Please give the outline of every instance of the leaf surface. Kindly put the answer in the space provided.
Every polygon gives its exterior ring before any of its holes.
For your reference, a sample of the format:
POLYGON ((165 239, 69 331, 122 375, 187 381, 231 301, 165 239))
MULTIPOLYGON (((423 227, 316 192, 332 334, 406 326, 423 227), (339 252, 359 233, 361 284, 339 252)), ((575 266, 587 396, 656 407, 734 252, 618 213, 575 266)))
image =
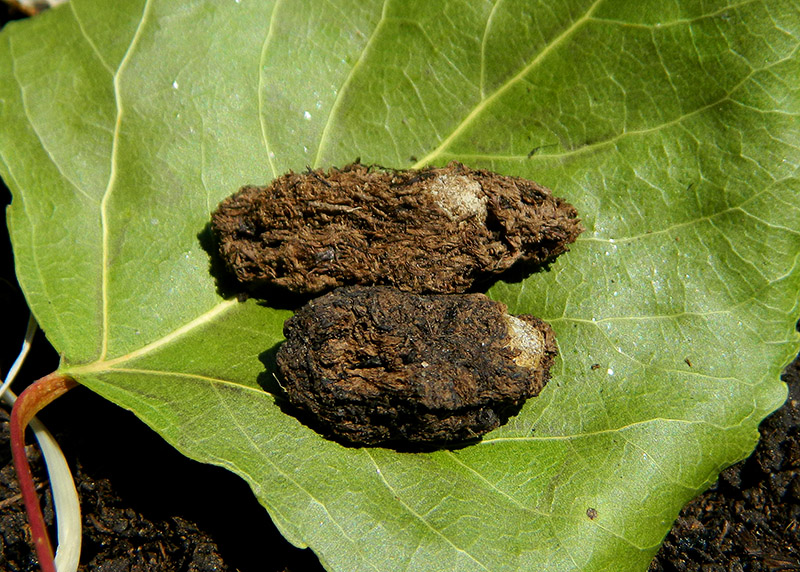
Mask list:
POLYGON ((9 24, 0 38, 0 172, 15 196, 7 213, 20 279, 33 312, 63 359, 61 370, 139 416, 185 455, 229 468, 247 480, 288 540, 312 547, 329 570, 644 570, 683 504, 713 481, 721 468, 746 456, 755 444, 758 423, 786 397, 778 373, 796 352, 800 245, 800 101, 798 97, 800 8, 795 0, 681 2, 572 0, 557 3, 374 1, 225 2, 72 0, 68 5, 26 22, 9 24), (498 283, 489 293, 518 313, 532 313, 552 323, 562 352, 547 388, 512 420, 471 447, 420 454, 341 446, 318 436, 276 405, 273 356, 287 312, 279 300, 238 302, 221 296, 209 267, 207 221, 218 202, 244 184, 262 184, 290 169, 344 164, 357 158, 397 168, 459 161, 536 180, 577 206, 588 232, 548 270, 518 283, 498 283))

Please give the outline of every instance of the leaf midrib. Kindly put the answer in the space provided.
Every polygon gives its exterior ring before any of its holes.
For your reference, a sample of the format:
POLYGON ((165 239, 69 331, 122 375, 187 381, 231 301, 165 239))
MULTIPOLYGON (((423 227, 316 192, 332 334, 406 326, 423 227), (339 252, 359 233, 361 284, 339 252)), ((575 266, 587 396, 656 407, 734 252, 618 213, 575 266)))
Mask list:
POLYGON ((102 315, 100 352, 98 361, 104 361, 107 355, 109 338, 109 267, 109 228, 107 206, 117 178, 117 156, 119 145, 120 128, 123 110, 120 88, 120 77, 128 62, 135 46, 138 42, 151 5, 151 0, 145 0, 140 20, 116 72, 113 76, 114 97, 116 108, 116 116, 112 139, 109 179, 100 204, 100 214, 102 241, 101 274, 101 309, 102 315))

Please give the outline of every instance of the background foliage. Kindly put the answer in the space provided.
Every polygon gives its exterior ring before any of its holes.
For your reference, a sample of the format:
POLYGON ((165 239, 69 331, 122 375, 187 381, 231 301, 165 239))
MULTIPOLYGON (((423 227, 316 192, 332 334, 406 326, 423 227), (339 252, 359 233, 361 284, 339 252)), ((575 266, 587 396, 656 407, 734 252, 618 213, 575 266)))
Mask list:
POLYGON ((245 478, 290 542, 312 547, 330 570, 644 570, 682 504, 754 447, 757 423, 786 396, 778 372, 796 352, 800 242, 798 97, 800 10, 797 1, 640 1, 489 2, 455 1, 206 2, 178 0, 73 0, 66 6, 24 23, 7 25, 0 38, 0 173, 15 196, 7 215, 21 283, 36 317, 63 358, 62 370, 137 415, 182 452, 196 459, 225 466, 245 478), (461 162, 538 180, 577 206, 588 232, 548 272, 492 288, 489 295, 552 323, 562 351, 550 385, 513 420, 472 447, 426 454, 347 448, 325 440, 280 410, 270 392, 271 352, 290 313, 277 300, 238 302, 219 295, 204 247, 209 212, 243 183, 264 183, 287 170, 342 164, 357 158, 394 167, 461 162))

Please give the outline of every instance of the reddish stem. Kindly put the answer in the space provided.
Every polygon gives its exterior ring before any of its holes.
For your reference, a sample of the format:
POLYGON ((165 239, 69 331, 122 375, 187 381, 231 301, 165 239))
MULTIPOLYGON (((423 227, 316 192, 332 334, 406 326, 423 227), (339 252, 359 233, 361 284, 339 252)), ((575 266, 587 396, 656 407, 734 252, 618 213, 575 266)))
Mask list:
POLYGON ((12 455, 29 521, 33 540, 42 572, 56 572, 52 547, 47 531, 25 450, 24 436, 26 427, 35 414, 58 397, 78 384, 75 380, 57 373, 51 373, 33 383, 20 394, 12 410, 10 424, 12 455))

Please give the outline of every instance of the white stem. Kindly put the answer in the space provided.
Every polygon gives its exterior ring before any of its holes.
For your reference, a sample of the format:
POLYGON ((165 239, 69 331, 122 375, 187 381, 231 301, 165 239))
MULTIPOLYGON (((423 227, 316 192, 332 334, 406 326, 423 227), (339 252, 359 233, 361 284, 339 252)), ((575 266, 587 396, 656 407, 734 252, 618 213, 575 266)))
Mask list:
POLYGON ((4 397, 4 394, 16 376, 31 348, 33 338, 37 329, 37 324, 32 314, 30 314, 28 322, 25 336, 21 350, 16 359, 9 370, 3 383, 0 387, 0 395, 9 406, 12 406, 16 398, 15 397, 9 398, 4 397))
MULTIPOLYGON (((58 444, 51 434, 35 416, 31 421, 30 425, 38 442, 44 458, 51 486, 55 508, 58 540, 55 558, 57 572, 76 572, 78 567, 82 538, 80 506, 77 491, 67 462, 58 444)), ((21 351, 8 373, 0 389, 0 398, 11 407, 16 400, 16 396, 8 388, 16 376, 30 349, 32 340, 37 328, 36 322, 31 314, 21 351)))

